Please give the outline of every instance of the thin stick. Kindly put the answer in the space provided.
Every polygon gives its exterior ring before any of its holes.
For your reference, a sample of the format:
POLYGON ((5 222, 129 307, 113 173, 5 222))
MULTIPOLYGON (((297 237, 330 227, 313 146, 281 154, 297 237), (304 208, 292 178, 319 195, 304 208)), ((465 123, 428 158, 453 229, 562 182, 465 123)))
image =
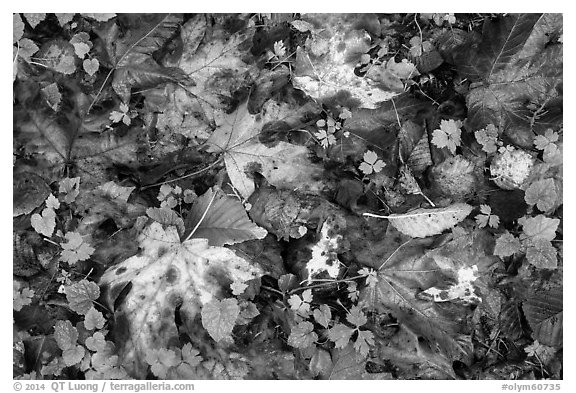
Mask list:
POLYGON ((142 191, 153 187, 171 183, 191 177, 195 176, 208 170, 217 164, 222 160, 222 156, 215 161, 206 167, 195 172, 179 177, 178 178, 145 186, 140 189, 142 191))

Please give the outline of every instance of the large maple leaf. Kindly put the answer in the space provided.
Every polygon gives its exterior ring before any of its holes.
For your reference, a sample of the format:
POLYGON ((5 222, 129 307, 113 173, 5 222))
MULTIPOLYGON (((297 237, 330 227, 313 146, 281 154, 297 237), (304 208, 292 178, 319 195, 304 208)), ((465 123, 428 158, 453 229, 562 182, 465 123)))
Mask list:
POLYGON ((517 143, 530 148, 535 135, 531 132, 543 133, 547 128, 556 126, 562 119, 562 43, 550 41, 563 20, 556 14, 524 14, 509 16, 487 21, 484 26, 481 40, 478 45, 465 44, 465 47, 458 47, 459 53, 456 57, 462 75, 477 83, 471 84, 471 90, 467 97, 468 113, 468 124, 475 130, 483 128, 489 124, 494 124, 517 143))
POLYGON ((115 312, 115 331, 119 345, 119 356, 130 375, 135 378, 145 378, 147 366, 144 360, 148 350, 170 347, 170 343, 178 342, 178 332, 174 316, 178 308, 183 321, 193 321, 204 305, 215 299, 223 298, 227 289, 231 283, 242 283, 259 277, 264 273, 259 267, 250 263, 227 248, 209 246, 207 239, 192 239, 181 242, 175 226, 164 229, 161 224, 154 222, 142 232, 139 238, 141 253, 130 258, 106 271, 99 282, 105 289, 107 306, 115 312))
MULTIPOLYGON (((33 171, 50 181, 58 180, 66 174, 80 176, 81 190, 91 189, 105 183, 109 180, 108 170, 116 164, 128 167, 138 166, 139 132, 135 127, 124 132, 112 130, 108 130, 99 134, 87 132, 82 126, 79 118, 69 117, 75 121, 70 121, 66 124, 63 119, 48 115, 43 110, 27 110, 27 112, 14 133, 14 143, 16 147, 22 147, 25 152, 35 159, 38 164, 33 171)), ((16 117, 24 114, 18 113, 16 117)))
POLYGON ((358 76, 354 72, 361 55, 367 53, 370 49, 371 38, 367 31, 357 28, 360 17, 353 14, 312 14, 306 16, 306 20, 323 27, 312 31, 312 41, 308 42, 306 48, 298 47, 293 80, 294 87, 302 90, 312 97, 320 102, 327 103, 336 101, 340 104, 349 107, 375 109, 401 92, 403 87, 399 77, 382 65, 375 67, 383 70, 373 73, 379 75, 375 80, 358 76))
MULTIPOLYGON (((468 364, 471 360, 472 350, 469 321, 471 314, 470 308, 453 301, 439 302, 426 295, 428 289, 449 288, 457 279, 458 272, 467 267, 476 266, 479 278, 489 276, 496 258, 487 256, 488 250, 491 246, 490 237, 485 234, 473 233, 454 239, 443 246, 433 250, 426 250, 434 243, 431 238, 406 240, 405 236, 400 235, 389 227, 387 235, 389 252, 386 260, 379 266, 376 285, 367 287, 362 294, 363 301, 380 312, 390 312, 407 328, 427 339, 432 351, 447 357, 453 361, 458 360, 468 364)), ((487 290, 486 278, 477 279, 473 286, 487 290)))
POLYGON ((321 166, 313 164, 308 157, 310 151, 304 146, 291 144, 283 141, 270 145, 261 143, 258 137, 265 122, 261 115, 253 115, 248 112, 248 102, 245 102, 234 112, 226 117, 223 123, 211 136, 206 143, 210 152, 223 153, 227 171, 231 181, 234 186, 244 198, 248 198, 255 190, 252 172, 259 172, 273 185, 284 189, 289 188, 304 188, 315 185, 309 180, 322 178, 323 170, 321 166))

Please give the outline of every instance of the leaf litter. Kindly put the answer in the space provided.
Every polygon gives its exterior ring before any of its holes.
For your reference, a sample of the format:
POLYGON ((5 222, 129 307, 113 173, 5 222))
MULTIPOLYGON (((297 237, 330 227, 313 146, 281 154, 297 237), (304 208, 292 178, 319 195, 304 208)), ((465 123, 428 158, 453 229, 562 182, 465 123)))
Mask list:
POLYGON ((14 378, 199 379, 556 379, 562 378, 563 154, 562 91, 563 20, 561 14, 14 14, 14 303, 14 378))

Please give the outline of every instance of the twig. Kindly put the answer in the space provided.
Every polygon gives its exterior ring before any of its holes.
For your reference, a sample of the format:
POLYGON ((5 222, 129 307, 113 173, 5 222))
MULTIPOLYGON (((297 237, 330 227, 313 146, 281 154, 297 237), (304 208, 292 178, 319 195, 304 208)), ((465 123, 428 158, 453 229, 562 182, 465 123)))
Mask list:
POLYGON ((219 157, 218 159, 206 167, 202 169, 192 173, 173 179, 149 185, 147 185, 141 188, 142 191, 153 187, 160 186, 166 184, 172 183, 183 179, 195 176, 206 171, 210 169, 220 162, 221 162, 222 158, 223 157, 219 157))

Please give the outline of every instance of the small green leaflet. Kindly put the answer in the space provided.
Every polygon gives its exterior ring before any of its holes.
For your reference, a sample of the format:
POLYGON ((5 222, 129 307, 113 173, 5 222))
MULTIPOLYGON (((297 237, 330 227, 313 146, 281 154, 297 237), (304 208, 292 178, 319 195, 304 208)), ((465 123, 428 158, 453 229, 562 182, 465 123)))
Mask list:
POLYGON ((87 348, 92 351, 96 352, 105 350, 106 346, 106 342, 105 337, 102 332, 96 332, 90 337, 86 338, 85 343, 87 348))
POLYGON ((288 344, 292 346, 292 347, 304 349, 312 345, 318 338, 317 334, 313 331, 314 329, 314 325, 307 321, 304 321, 293 327, 288 338, 288 344))
POLYGON ((202 320, 202 324, 214 340, 218 342, 225 340, 232 340, 231 333, 232 331, 240 311, 237 300, 233 298, 228 298, 221 301, 214 299, 204 305, 201 312, 202 320))

